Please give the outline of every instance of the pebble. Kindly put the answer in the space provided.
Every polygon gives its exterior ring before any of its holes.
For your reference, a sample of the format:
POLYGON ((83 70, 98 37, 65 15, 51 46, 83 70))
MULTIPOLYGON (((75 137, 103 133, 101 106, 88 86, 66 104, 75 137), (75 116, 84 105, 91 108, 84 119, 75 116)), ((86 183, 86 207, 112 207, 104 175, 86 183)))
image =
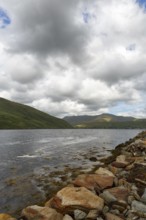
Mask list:
POLYGON ((87 216, 86 217, 87 219, 91 219, 95 220, 98 216, 98 210, 90 210, 87 216))
POLYGON ((80 210, 76 209, 75 211, 74 209, 74 216, 75 220, 80 220, 84 219, 87 215, 86 213, 80 210))

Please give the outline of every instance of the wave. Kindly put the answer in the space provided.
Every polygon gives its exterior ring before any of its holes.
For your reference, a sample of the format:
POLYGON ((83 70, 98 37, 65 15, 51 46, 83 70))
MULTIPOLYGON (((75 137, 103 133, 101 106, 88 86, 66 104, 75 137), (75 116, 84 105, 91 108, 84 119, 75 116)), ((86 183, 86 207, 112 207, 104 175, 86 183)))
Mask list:
POLYGON ((17 158, 37 158, 39 156, 35 155, 20 155, 22 156, 17 156, 17 158))

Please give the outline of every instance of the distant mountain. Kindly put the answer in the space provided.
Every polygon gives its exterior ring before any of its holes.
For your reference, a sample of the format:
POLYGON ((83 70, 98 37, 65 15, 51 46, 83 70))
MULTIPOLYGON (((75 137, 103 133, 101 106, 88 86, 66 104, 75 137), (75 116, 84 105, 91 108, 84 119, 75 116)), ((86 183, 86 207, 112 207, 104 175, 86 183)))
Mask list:
POLYGON ((64 119, 75 127, 78 128, 143 128, 141 129, 146 128, 146 119, 139 119, 132 117, 117 116, 112 114, 103 114, 99 115, 91 116, 87 115, 75 116, 70 116, 64 117, 64 119))
POLYGON ((1 98, 0 99, 0 129, 38 129, 57 128, 72 128, 72 126, 67 122, 62 119, 57 118, 29 106, 14 102, 1 98))

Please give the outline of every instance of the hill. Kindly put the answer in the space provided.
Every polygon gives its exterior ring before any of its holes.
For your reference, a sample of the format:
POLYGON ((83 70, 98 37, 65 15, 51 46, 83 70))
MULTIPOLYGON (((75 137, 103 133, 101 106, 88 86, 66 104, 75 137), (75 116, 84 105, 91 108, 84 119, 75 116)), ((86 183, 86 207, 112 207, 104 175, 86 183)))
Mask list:
POLYGON ((57 128, 72 128, 72 126, 67 122, 62 119, 57 118, 29 106, 14 102, 1 98, 0 99, 0 129, 38 129, 57 128))
POLYGON ((86 115, 80 116, 69 116, 64 118, 64 119, 75 127, 78 128, 106 128, 110 129, 115 128, 133 128, 131 129, 138 128, 146 128, 146 119, 139 119, 132 117, 117 116, 112 114, 102 114, 100 115, 90 116, 86 115))

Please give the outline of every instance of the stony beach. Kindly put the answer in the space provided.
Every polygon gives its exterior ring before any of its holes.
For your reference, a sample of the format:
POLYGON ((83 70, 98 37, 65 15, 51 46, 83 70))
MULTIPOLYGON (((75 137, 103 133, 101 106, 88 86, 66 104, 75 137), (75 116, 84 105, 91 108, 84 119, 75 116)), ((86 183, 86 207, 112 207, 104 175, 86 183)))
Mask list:
MULTIPOLYGON (((98 220, 145 220, 146 218, 146 130, 132 139, 118 146, 112 151, 112 155, 110 157, 102 159, 102 165, 98 166, 91 172, 78 175, 72 182, 65 186, 50 198, 41 206, 35 204, 24 208, 17 219, 26 220, 98 220)), ((10 216, 9 213, 0 213, 0 220, 15 220, 15 216, 10 216)))

